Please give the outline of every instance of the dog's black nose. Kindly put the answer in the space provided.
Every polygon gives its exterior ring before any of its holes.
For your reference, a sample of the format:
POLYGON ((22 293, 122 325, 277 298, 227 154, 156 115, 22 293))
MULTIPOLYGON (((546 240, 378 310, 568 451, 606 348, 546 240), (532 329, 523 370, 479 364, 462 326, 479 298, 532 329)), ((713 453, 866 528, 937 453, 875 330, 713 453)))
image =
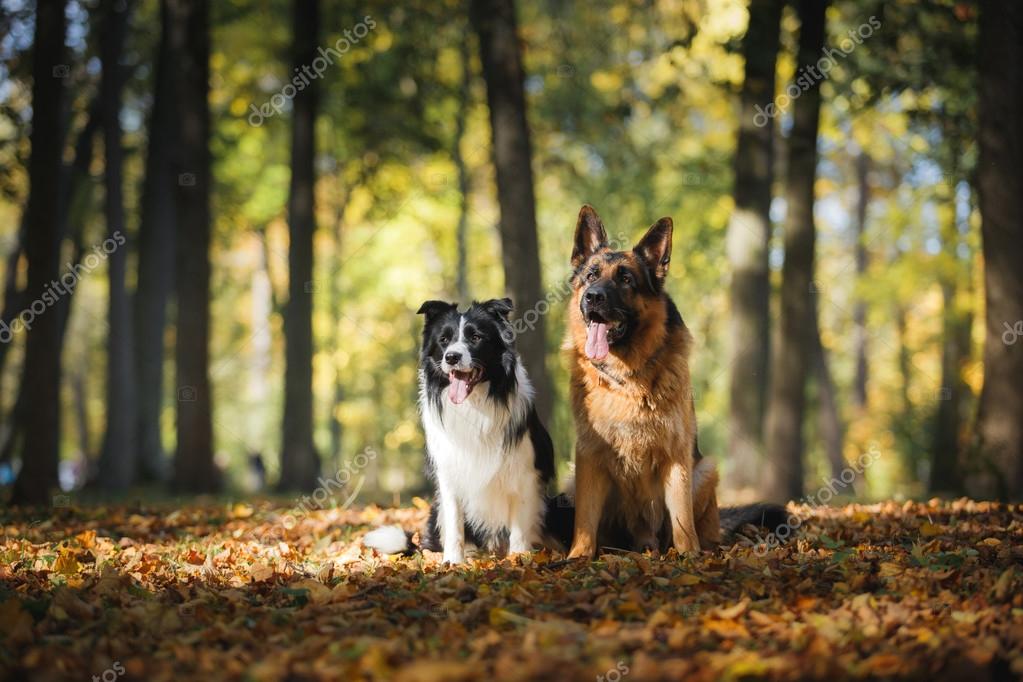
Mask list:
POLYGON ((590 305, 598 305, 606 303, 606 295, 605 290, 601 287, 591 287, 585 292, 584 296, 585 302, 590 305))
POLYGON ((445 361, 449 364, 454 365, 458 365, 461 361, 462 357, 461 353, 457 352, 447 352, 444 356, 445 361))

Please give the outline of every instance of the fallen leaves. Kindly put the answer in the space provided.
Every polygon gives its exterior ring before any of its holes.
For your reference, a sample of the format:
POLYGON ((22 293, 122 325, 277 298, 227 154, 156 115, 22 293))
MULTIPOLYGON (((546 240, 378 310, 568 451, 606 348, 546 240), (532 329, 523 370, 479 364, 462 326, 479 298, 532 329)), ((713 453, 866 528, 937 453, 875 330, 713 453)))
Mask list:
POLYGON ((22 511, 5 512, 0 558, 0 677, 49 680, 98 675, 120 660, 131 679, 311 679, 418 680, 593 679, 614 670, 638 680, 917 678, 951 676, 981 680, 1023 675, 1023 508, 961 500, 951 503, 855 505, 843 508, 793 508, 802 517, 799 538, 765 553, 748 543, 691 556, 605 555, 593 562, 576 562, 548 550, 505 561, 482 555, 460 567, 444 568, 435 553, 381 558, 358 540, 369 526, 390 522, 417 529, 425 518, 427 504, 418 500, 411 509, 318 510, 299 514, 264 503, 161 509, 67 509, 41 523, 22 511))

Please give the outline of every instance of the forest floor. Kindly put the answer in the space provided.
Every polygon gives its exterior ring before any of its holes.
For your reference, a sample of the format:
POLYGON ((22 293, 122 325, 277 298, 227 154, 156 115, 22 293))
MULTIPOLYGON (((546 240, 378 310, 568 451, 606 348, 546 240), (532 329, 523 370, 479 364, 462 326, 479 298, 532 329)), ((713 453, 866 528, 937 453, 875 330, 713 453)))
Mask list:
POLYGON ((417 529, 425 517, 424 508, 289 510, 271 504, 199 505, 174 509, 95 507, 48 510, 46 518, 8 508, 0 518, 4 533, 0 556, 0 677, 11 679, 151 679, 594 680, 612 682, 643 680, 914 678, 984 680, 1023 677, 1023 507, 961 501, 951 503, 854 505, 836 508, 792 507, 801 519, 796 540, 772 549, 746 543, 695 556, 606 555, 596 562, 568 562, 545 551, 512 560, 476 559, 457 569, 442 566, 436 553, 387 559, 360 545, 366 528, 387 522, 417 529))

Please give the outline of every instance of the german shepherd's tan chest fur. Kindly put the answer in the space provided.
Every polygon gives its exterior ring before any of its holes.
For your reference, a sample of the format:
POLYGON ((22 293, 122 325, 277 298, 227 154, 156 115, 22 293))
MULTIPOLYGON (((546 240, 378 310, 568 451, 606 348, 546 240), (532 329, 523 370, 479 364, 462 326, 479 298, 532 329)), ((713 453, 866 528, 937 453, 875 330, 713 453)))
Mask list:
MULTIPOLYGON (((680 552, 717 542, 718 524, 714 487, 717 477, 710 471, 694 499, 693 486, 699 455, 696 446, 696 423, 688 362, 692 338, 663 289, 649 281, 649 277, 663 276, 665 261, 663 221, 655 225, 662 246, 651 263, 643 247, 650 235, 631 252, 612 252, 601 243, 602 224, 584 208, 579 220, 584 230, 599 227, 599 233, 588 237, 595 248, 586 251, 586 234, 576 240, 582 259, 573 258, 576 272, 565 343, 571 374, 570 392, 576 428, 576 496, 577 520, 572 556, 590 555, 607 540, 609 527, 624 527, 637 549, 658 548, 667 537, 680 552), (612 344, 606 356, 594 359, 591 324, 619 314, 625 321, 612 328, 626 327, 620 342, 612 344), (613 298, 598 309, 582 298, 595 288, 613 298), (626 282, 609 292, 604 282, 626 282), (622 269, 636 276, 621 278, 622 269)), ((666 240, 670 246, 670 220, 666 240)))

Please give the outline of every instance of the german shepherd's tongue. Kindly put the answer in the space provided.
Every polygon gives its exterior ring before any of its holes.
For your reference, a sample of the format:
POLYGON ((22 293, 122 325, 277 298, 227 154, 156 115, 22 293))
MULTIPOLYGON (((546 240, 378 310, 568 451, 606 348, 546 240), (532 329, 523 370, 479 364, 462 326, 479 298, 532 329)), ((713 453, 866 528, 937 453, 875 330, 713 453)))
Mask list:
POLYGON ((468 396, 472 389, 469 381, 471 374, 467 372, 463 372, 451 371, 449 375, 450 384, 449 389, 449 397, 452 403, 459 404, 463 402, 468 396))
POLYGON ((609 354, 608 333, 608 324, 601 322, 590 322, 587 326, 587 337, 585 349, 587 357, 593 360, 602 360, 609 354))

